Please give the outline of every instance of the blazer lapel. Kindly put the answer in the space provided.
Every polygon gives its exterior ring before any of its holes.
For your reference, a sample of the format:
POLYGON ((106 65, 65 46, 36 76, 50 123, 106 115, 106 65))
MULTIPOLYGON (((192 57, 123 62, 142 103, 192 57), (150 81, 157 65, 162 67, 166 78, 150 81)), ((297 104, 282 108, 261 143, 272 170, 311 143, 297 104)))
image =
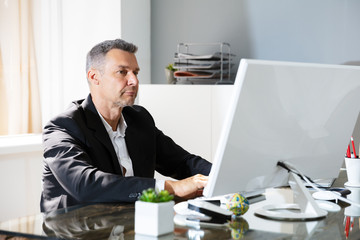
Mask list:
POLYGON ((113 164, 116 173, 120 175, 122 175, 122 173, 115 150, 107 132, 104 125, 103 124, 93 103, 91 97, 90 93, 87 98, 83 101, 82 106, 84 110, 85 117, 87 121, 88 128, 93 130, 94 132, 94 136, 98 139, 100 143, 104 145, 106 149, 110 152, 112 157, 111 160, 113 164))
POLYGON ((143 121, 141 117, 137 116, 136 121, 133 117, 133 111, 132 107, 125 107, 122 112, 126 122, 127 126, 125 137, 126 144, 128 152, 132 161, 133 169, 135 176, 144 177, 153 177, 155 168, 155 161, 148 161, 153 158, 149 154, 148 145, 152 144, 147 138, 147 134, 145 133, 146 129, 142 128, 143 121))

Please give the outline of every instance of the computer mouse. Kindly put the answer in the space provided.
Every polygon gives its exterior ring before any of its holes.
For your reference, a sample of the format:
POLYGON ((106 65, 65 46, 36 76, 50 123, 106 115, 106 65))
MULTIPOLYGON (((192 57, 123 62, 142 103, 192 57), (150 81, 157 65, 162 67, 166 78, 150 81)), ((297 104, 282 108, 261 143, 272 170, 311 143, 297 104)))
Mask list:
POLYGON ((340 187, 336 188, 337 187, 333 188, 333 187, 328 190, 333 191, 335 191, 340 193, 342 197, 343 196, 344 197, 350 194, 351 192, 349 189, 345 188, 338 188, 340 187))

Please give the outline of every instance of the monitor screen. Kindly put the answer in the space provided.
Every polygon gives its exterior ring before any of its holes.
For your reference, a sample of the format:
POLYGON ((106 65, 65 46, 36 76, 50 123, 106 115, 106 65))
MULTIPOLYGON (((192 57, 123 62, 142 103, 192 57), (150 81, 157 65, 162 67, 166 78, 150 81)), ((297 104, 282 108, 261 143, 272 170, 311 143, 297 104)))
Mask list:
POLYGON ((241 59, 235 82, 232 97, 229 101, 230 106, 227 114, 207 185, 204 190, 204 196, 209 197, 238 192, 250 191, 283 185, 287 182, 288 175, 286 171, 277 166, 277 161, 286 161, 294 165, 305 174, 313 179, 322 178, 336 178, 344 159, 344 155, 360 111, 360 66, 331 65, 304 63, 255 60, 241 59))

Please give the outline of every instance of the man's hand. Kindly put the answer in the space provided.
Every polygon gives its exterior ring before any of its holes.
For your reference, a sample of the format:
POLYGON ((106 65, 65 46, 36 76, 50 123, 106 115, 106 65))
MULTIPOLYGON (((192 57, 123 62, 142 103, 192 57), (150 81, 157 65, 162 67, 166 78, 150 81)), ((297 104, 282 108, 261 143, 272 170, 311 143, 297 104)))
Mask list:
POLYGON ((173 194, 178 197, 185 199, 189 199, 197 197, 202 195, 203 188, 205 187, 208 181, 208 177, 200 174, 198 174, 191 177, 181 180, 177 181, 167 180, 165 182, 165 190, 166 190, 171 194, 173 194))

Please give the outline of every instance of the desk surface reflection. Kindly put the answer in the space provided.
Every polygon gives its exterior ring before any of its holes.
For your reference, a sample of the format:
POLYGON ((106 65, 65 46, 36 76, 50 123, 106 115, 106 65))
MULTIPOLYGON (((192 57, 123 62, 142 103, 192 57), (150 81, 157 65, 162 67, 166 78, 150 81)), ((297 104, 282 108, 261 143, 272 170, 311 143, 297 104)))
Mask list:
MULTIPOLYGON (((78 206, 59 210, 45 214, 40 214, 33 216, 25 217, 9 221, 0 222, 0 239, 16 239, 20 240, 35 239, 83 239, 90 240, 94 239, 98 240, 103 239, 115 240, 128 239, 241 239, 360 239, 360 208, 346 204, 340 202, 341 210, 338 212, 329 212, 327 217, 319 221, 297 222, 284 222, 267 220, 252 216, 250 211, 243 217, 238 219, 227 227, 215 228, 199 228, 176 225, 173 234, 166 235, 156 238, 152 238, 136 235, 134 231, 134 204, 97 204, 78 206), (351 230, 346 238, 345 227, 346 217, 349 217, 353 222, 351 230)), ((348 198, 360 202, 360 189, 354 188, 348 198)), ((344 173, 340 173, 339 177, 334 184, 340 187, 344 181, 342 177, 344 173)))

